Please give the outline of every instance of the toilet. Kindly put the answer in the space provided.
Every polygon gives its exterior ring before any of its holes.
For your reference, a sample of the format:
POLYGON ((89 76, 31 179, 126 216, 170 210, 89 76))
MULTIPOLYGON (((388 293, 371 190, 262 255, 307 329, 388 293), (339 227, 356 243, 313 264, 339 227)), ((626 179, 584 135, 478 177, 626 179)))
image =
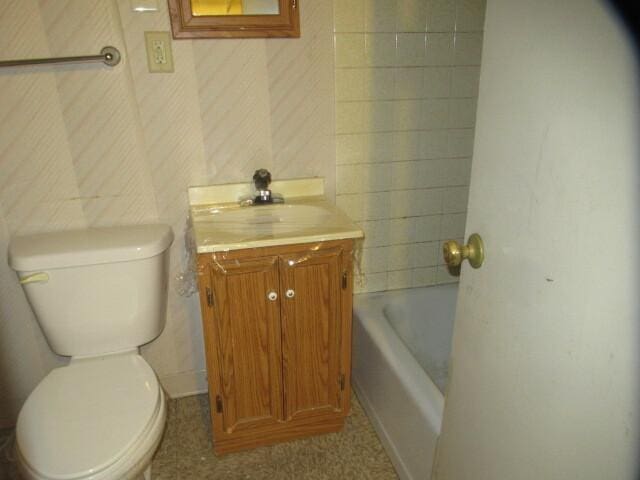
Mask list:
POLYGON ((154 340, 165 327, 169 249, 173 239, 172 229, 165 225, 139 225, 133 226, 89 229, 22 236, 12 238, 9 248, 9 264, 17 273, 28 300, 51 348, 57 354, 71 357, 69 364, 51 371, 30 394, 19 414, 16 429, 16 455, 19 470, 25 479, 42 480, 101 480, 150 478, 151 459, 161 439, 166 419, 165 395, 152 368, 139 354, 139 347, 154 340))

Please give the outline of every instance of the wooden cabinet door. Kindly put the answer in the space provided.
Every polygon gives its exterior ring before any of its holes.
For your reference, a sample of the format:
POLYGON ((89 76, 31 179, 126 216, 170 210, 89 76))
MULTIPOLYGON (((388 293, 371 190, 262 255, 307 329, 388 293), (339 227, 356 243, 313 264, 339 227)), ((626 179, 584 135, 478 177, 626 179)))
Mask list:
POLYGON ((280 289, 282 296, 282 340, 285 419, 291 420, 342 412, 341 382, 344 386, 344 378, 341 374, 341 288, 343 248, 280 255, 280 289))
POLYGON ((217 391, 211 397, 215 438, 222 440, 237 432, 275 424, 283 420, 282 389, 282 370, 280 308, 280 295, 274 300, 273 295, 278 293, 278 256, 211 263, 211 272, 213 291, 213 332, 216 351, 209 352, 208 357, 214 357, 209 366, 209 374, 218 376, 209 384, 217 391))

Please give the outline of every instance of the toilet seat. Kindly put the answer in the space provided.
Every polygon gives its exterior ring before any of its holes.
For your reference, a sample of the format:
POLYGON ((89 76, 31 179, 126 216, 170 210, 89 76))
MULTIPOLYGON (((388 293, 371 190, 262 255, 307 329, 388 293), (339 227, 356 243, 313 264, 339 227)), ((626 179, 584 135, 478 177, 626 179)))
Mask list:
POLYGON ((16 431, 16 439, 20 462, 32 478, 56 480, 71 480, 87 478, 113 478, 116 469, 122 475, 124 470, 134 468, 159 442, 165 419, 164 396, 152 369, 137 352, 73 360, 68 366, 55 369, 40 383, 26 401, 19 415, 16 431))

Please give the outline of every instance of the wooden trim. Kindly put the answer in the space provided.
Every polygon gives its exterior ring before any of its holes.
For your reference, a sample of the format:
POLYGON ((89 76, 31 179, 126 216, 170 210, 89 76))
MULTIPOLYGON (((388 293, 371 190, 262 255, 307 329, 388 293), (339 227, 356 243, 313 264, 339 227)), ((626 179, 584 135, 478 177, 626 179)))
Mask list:
POLYGON ((350 413, 351 387, 352 342, 353 290, 353 248, 354 242, 351 240, 345 248, 342 257, 342 270, 347 273, 347 289, 341 289, 341 299, 340 306, 341 310, 340 355, 340 359, 341 369, 340 373, 344 375, 344 389, 341 393, 342 407, 342 414, 346 416, 350 413))
POLYGON ((303 419, 300 421, 293 420, 274 426, 236 433, 233 438, 228 438, 221 440, 214 438, 214 452, 219 455, 283 442, 316 435, 341 431, 344 425, 344 417, 332 415, 333 416, 321 416, 303 419))
POLYGON ((300 0, 279 0, 279 15, 241 15, 219 16, 193 16, 190 0, 168 0, 169 8, 169 13, 174 39, 220 38, 254 38, 285 37, 296 38, 300 37, 299 4, 300 0))

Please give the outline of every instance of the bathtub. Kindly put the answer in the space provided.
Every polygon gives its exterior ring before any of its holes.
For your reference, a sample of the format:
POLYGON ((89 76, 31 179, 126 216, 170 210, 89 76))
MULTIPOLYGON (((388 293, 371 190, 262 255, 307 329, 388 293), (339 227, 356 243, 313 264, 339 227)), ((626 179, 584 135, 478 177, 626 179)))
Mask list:
POLYGON ((443 392, 446 383, 457 292, 456 283, 439 286, 357 295, 354 300, 353 374, 352 383, 358 397, 374 426, 401 479, 406 480, 424 480, 430 478, 437 440, 440 432, 444 402, 443 392))

